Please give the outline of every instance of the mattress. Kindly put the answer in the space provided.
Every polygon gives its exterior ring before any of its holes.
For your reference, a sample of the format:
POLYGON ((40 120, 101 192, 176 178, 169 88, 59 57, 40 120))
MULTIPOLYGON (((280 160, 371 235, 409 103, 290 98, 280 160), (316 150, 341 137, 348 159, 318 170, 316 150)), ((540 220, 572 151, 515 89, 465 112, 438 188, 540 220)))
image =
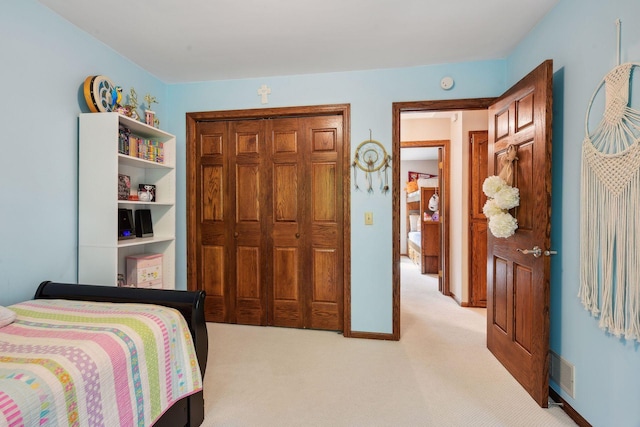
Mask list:
POLYGON ((421 232, 419 231, 411 231, 413 232, 409 232, 407 237, 409 241, 413 242, 414 243, 419 247, 421 246, 421 232))
POLYGON ((59 300, 32 300, 8 307, 18 314, 13 323, 0 329, 0 425, 19 426, 150 426, 175 402, 202 389, 202 379, 192 339, 186 321, 179 312, 173 309, 150 304, 122 304, 59 300))

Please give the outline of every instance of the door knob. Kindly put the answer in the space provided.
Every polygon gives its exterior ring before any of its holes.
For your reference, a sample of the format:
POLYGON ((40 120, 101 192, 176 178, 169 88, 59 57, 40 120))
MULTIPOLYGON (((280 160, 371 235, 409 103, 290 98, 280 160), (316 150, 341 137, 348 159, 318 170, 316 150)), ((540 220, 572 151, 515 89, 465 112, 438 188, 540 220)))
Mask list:
POLYGON ((539 258, 542 254, 542 250, 537 246, 533 246, 535 247, 532 249, 519 249, 518 247, 517 251, 521 253, 526 255, 528 254, 532 254, 535 258, 539 258))
POLYGON ((519 249, 518 247, 517 251, 523 254, 531 254, 535 257, 538 258, 543 255, 548 256, 557 254, 557 251, 552 250, 548 250, 542 251, 540 247, 536 246, 535 245, 533 249, 519 249))
POLYGON ((234 232, 234 237, 238 238, 237 237, 239 236, 239 233, 238 232, 234 232))
POLYGON ((300 233, 299 232, 295 234, 295 237, 298 238, 300 237, 300 233))

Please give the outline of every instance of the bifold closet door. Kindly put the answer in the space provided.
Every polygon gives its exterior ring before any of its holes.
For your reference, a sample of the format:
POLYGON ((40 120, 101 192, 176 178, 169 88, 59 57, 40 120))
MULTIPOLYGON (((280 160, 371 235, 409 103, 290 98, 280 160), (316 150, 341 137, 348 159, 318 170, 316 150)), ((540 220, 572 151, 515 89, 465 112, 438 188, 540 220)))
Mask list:
POLYGON ((272 175, 270 233, 270 271, 268 325, 321 329, 341 330, 343 324, 342 301, 343 295, 342 260, 343 256, 342 199, 342 116, 337 116, 272 119, 267 122, 267 145, 271 148, 270 167, 272 175))
POLYGON ((206 293, 206 321, 336 330, 343 329, 343 238, 342 151, 343 143, 342 116, 305 117, 199 122, 196 131, 197 167, 195 181, 197 185, 195 219, 198 229, 196 235, 197 282, 206 293))
POLYGON ((316 329, 343 330, 343 294, 344 282, 343 243, 344 225, 342 220, 344 207, 342 190, 343 176, 343 116, 316 116, 305 119, 303 127, 306 142, 305 175, 305 210, 304 229, 307 234, 305 266, 302 270, 305 272, 306 299, 305 303, 306 317, 306 327, 316 329))
POLYGON ((267 275, 265 269, 268 262, 266 239, 268 219, 269 171, 267 159, 269 155, 265 138, 264 120, 247 120, 229 122, 230 146, 231 150, 228 154, 229 164, 229 217, 231 225, 228 229, 227 248, 234 258, 229 260, 227 267, 230 287, 229 291, 235 296, 235 322, 240 324, 263 325, 267 324, 267 275))
POLYGON ((305 193, 307 189, 304 172, 306 144, 303 132, 299 132, 299 118, 270 119, 266 124, 267 145, 270 150, 269 167, 271 175, 270 181, 272 186, 269 196, 269 237, 268 241, 269 251, 268 282, 268 325, 305 328, 305 272, 307 263, 306 258, 307 234, 305 230, 305 193))
POLYGON ((266 215, 267 174, 264 157, 267 151, 264 136, 264 123, 260 120, 200 122, 196 131, 197 166, 196 179, 196 222, 198 229, 195 256, 198 263, 198 282, 206 294, 205 312, 207 321, 262 325, 266 325, 266 292, 264 268, 266 264, 266 215))

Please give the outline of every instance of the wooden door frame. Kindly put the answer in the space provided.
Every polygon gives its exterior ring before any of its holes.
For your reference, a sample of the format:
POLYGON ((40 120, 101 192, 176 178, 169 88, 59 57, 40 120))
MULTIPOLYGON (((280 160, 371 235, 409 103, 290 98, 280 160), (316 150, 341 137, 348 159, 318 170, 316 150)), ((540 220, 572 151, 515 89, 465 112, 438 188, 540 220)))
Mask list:
MULTIPOLYGON (((437 100, 431 101, 393 102, 392 107, 392 158, 400 160, 400 117, 402 112, 437 111, 470 110, 487 109, 496 98, 473 98, 471 99, 437 100)), ((400 169, 399 165, 392 170, 392 245, 393 249, 392 260, 392 299, 393 309, 392 320, 393 326, 392 339, 399 340, 401 335, 400 314, 400 219, 399 213, 401 184, 400 177, 400 169)), ((443 272, 443 294, 450 295, 449 274, 449 228, 448 224, 443 231, 443 240, 447 247, 443 256, 444 267, 443 272)), ((446 214, 448 214, 450 197, 446 197, 444 206, 446 214)), ((449 160, 449 153, 443 152, 443 162, 449 160)), ((450 222, 447 217, 446 223, 450 222)), ((447 187, 445 191, 449 192, 447 187)))
MULTIPOLYGON (((186 147, 195 147, 196 129, 197 123, 203 121, 263 119, 296 116, 298 117, 330 115, 341 115, 343 120, 343 180, 342 184, 343 200, 343 329, 343 336, 352 337, 351 326, 351 237, 350 203, 351 199, 350 140, 350 104, 332 104, 326 105, 270 108, 198 112, 186 113, 186 147)), ((189 268, 189 260, 193 255, 190 248, 195 247, 197 240, 196 231, 188 224, 195 224, 197 207, 194 197, 188 198, 196 190, 190 187, 196 179, 196 154, 186 151, 187 229, 187 290, 197 290, 197 277, 193 268, 189 268)))

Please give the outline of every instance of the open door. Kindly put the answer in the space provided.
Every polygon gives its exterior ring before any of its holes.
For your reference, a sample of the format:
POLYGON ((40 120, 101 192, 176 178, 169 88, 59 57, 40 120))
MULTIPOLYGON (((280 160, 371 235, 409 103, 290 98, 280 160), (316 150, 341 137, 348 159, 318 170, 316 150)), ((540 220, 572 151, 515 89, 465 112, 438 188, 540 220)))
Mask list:
POLYGON ((548 407, 548 387, 550 268, 549 254, 550 244, 551 154, 552 88, 553 63, 548 59, 505 93, 489 109, 489 138, 488 169, 489 175, 499 175, 508 146, 517 146, 517 159, 514 164, 514 185, 520 191, 520 205, 511 211, 518 221, 518 228, 512 237, 498 239, 488 232, 487 269, 487 347, 529 393, 541 407, 548 407))

